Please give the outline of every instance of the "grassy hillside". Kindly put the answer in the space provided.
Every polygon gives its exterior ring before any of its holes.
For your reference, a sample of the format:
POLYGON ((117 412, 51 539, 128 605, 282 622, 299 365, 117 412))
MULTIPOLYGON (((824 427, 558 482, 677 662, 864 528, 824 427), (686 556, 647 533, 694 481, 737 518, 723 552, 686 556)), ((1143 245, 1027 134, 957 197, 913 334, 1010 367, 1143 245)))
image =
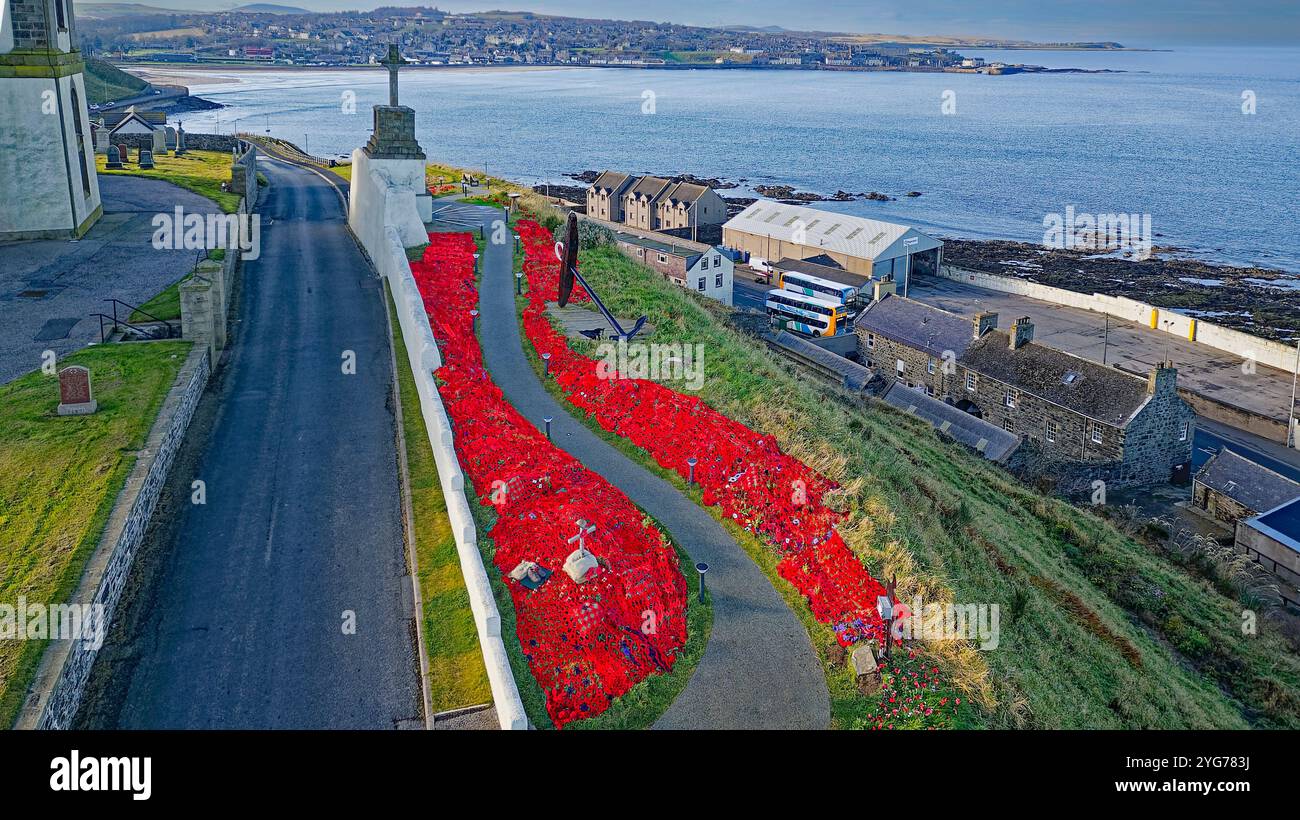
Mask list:
POLYGON ((88 102, 92 104, 103 104, 110 101, 117 101, 142 94, 149 87, 149 83, 121 70, 102 60, 95 58, 87 58, 85 69, 85 85, 88 102))
POLYGON ((704 343, 706 379, 700 396, 719 410, 778 439, 787 451, 842 484, 847 520, 840 533, 877 577, 900 576, 899 596, 908 602, 919 593, 926 602, 995 603, 1001 607, 1001 644, 988 653, 950 642, 923 647, 981 709, 975 723, 997 728, 1063 728, 1300 726, 1300 662, 1264 617, 1258 635, 1242 634, 1243 605, 1092 513, 1037 493, 958 445, 941 440, 927 425, 876 402, 861 405, 829 400, 826 389, 793 376, 788 365, 728 327, 725 307, 695 297, 607 247, 583 252, 583 271, 618 316, 647 315, 656 332, 647 341, 704 343))
MULTIPOLYGON (((59 402, 57 378, 37 370, 0 387, 0 568, 0 604, 15 606, 19 595, 36 604, 65 602, 77 586, 85 563, 97 544, 115 500, 133 466, 165 396, 191 347, 188 340, 92 346, 60 359, 59 366, 80 365, 90 368, 99 411, 89 416, 57 416, 55 411, 59 402)), ((0 727, 8 727, 15 718, 46 642, 0 640, 0 727)))

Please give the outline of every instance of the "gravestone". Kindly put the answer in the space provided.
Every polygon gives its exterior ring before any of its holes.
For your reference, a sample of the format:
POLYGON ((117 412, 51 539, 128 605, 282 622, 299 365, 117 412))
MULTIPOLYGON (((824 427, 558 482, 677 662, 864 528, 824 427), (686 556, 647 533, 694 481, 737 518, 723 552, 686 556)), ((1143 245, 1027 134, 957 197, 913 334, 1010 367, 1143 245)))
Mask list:
POLYGON ((185 133, 182 125, 178 124, 176 131, 176 143, 175 154, 179 156, 185 154, 187 150, 186 147, 185 133))
POLYGON ((59 371, 60 404, 57 409, 58 415, 85 415, 94 413, 97 408, 97 402, 93 397, 90 372, 88 368, 73 364, 59 371))
POLYGON ((128 146, 124 143, 120 143, 117 147, 121 163, 129 163, 129 151, 128 146))
POLYGON ((153 155, 151 151, 141 149, 139 157, 139 168, 144 169, 153 169, 154 167, 153 155))
POLYGON ((163 155, 167 154, 166 136, 164 131, 159 127, 152 132, 152 138, 151 153, 157 155, 163 155))
POLYGON ((164 136, 165 146, 167 150, 176 150, 178 146, 177 137, 177 130, 173 127, 167 125, 164 129, 164 136))
POLYGON ((107 154, 106 169, 122 169, 123 167, 120 158, 119 149, 115 146, 110 145, 107 150, 107 154))
POLYGON ((97 128, 94 133, 95 153, 106 153, 110 145, 109 140, 109 131, 105 128, 97 128))

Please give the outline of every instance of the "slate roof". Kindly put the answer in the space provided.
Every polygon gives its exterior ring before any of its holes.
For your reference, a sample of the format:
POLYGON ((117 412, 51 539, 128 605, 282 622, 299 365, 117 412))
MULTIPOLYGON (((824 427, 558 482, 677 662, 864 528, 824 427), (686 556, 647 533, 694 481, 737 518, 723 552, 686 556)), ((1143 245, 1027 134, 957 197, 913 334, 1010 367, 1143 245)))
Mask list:
POLYGON ((1011 351, 1008 334, 993 329, 971 344, 958 358, 959 363, 980 375, 989 377, 1083 415, 1116 427, 1124 427, 1136 412, 1149 398, 1146 380, 1055 349, 1031 342, 1011 351))
POLYGON ((1266 512, 1295 499, 1300 499, 1300 484, 1228 449, 1221 449, 1202 468, 1196 475, 1196 480, 1210 488, 1242 504, 1256 513, 1266 512))
POLYGON ((846 387, 854 391, 859 391, 865 388, 874 375, 870 369, 786 331, 782 330, 769 337, 774 344, 808 360, 822 369, 841 377, 846 387))
POLYGON ((655 198, 671 184, 668 180, 650 176, 640 177, 640 179, 624 193, 628 195, 644 196, 651 199, 655 198))
POLYGON ((606 170, 592 183, 592 187, 596 189, 607 189, 612 192, 617 192, 631 177, 627 174, 606 170))
POLYGON ((944 351, 951 351, 959 358, 973 342, 974 321, 925 304, 891 294, 871 304, 859 314, 855 321, 855 326, 888 338, 912 348, 924 351, 937 358, 942 358, 944 351))
POLYGON ((942 432, 982 453, 988 459, 1000 462, 1005 461, 1020 444, 1021 439, 1016 435, 922 392, 895 381, 881 398, 887 403, 903 411, 923 419, 942 432))
POLYGON ((663 195, 662 200, 669 200, 674 203, 683 202, 692 203, 698 201, 709 189, 705 186, 692 183, 679 182, 673 184, 663 195))

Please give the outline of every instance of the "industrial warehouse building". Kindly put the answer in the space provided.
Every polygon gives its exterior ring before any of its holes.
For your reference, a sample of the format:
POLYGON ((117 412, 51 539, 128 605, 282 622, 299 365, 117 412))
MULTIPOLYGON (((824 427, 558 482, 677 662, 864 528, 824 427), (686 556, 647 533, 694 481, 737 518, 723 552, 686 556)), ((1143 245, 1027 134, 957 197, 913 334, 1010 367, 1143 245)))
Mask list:
POLYGON ((767 200, 758 200, 723 225, 723 245, 748 254, 751 266, 763 268, 782 260, 806 260, 815 258, 823 265, 827 260, 849 272, 877 280, 892 277, 899 292, 906 293, 911 272, 937 274, 942 260, 942 242, 910 226, 886 222, 767 200))

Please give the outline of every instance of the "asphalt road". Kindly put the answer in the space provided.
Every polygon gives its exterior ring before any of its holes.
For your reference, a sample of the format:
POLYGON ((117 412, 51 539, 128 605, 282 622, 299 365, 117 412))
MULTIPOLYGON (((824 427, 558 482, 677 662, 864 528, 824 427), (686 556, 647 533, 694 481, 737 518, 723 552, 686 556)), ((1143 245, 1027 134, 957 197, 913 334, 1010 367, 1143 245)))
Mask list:
MULTIPOLYGON (((550 416, 554 442, 602 476, 661 523, 694 560, 709 563, 708 584, 714 607, 714 625, 705 653, 687 685, 654 726, 668 729, 827 728, 830 721, 829 698, 822 669, 803 627, 757 566, 706 511, 602 440, 568 413, 545 389, 525 359, 515 311, 512 245, 487 243, 480 293, 480 336, 486 365, 508 400, 537 427, 550 416)), ((442 211, 449 224, 463 227, 500 218, 500 212, 480 206, 446 205, 442 211)))
POLYGON ((272 184, 263 206, 262 257, 245 265, 233 353, 208 399, 216 403, 206 440, 195 443, 192 474, 181 475, 182 493, 158 528, 161 542, 134 570, 152 583, 133 583, 100 657, 80 724, 92 728, 422 728, 420 685, 403 536, 391 388, 393 378, 382 288, 345 228, 343 207, 334 188, 312 172, 269 160, 260 167, 272 184), (206 482, 206 505, 190 504, 190 480, 206 482), (355 352, 356 374, 343 373, 345 351, 355 352), (355 634, 344 634, 350 612, 355 615, 355 634))

